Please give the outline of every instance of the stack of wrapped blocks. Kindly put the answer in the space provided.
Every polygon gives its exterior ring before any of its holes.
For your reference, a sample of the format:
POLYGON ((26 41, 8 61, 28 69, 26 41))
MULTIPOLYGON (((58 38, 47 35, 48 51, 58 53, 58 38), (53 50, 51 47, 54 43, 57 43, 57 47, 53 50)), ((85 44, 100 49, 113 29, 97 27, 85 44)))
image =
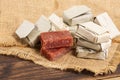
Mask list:
POLYGON ((112 20, 106 12, 103 13, 95 17, 94 17, 90 8, 84 5, 80 6, 74 6, 68 9, 63 12, 63 16, 61 17, 58 16, 54 13, 47 18, 43 15, 42 15, 38 21, 34 24, 26 20, 20 25, 16 31, 16 33, 20 39, 24 40, 27 43, 32 47, 34 47, 39 44, 41 43, 41 54, 47 58, 48 59, 52 61, 57 59, 64 55, 73 48, 75 48, 76 56, 76 57, 85 58, 97 59, 101 59, 103 60, 107 58, 109 54, 108 52, 112 42, 112 39, 119 35, 120 35, 120 33, 119 31, 112 21, 112 20))

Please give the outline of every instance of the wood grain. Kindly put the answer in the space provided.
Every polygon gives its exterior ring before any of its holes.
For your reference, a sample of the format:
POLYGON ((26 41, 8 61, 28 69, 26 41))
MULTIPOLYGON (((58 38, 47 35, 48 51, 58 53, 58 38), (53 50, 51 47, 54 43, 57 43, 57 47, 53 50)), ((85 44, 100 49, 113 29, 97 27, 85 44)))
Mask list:
POLYGON ((101 75, 95 77, 92 75, 94 74, 85 70, 81 73, 78 73, 71 70, 63 71, 55 69, 46 68, 35 64, 30 61, 25 61, 16 57, 10 56, 8 56, 0 55, 0 80, 92 80, 101 79, 105 79, 109 80, 107 79, 117 77, 120 75, 120 64, 117 70, 114 74, 107 75, 103 75, 99 76, 101 75))

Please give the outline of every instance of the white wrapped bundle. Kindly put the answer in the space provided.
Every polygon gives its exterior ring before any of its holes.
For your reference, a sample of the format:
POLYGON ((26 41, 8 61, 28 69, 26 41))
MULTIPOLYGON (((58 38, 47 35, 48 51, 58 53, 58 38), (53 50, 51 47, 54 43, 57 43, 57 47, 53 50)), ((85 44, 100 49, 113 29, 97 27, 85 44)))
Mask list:
POLYGON ((95 43, 99 43, 108 42, 110 38, 110 34, 109 33, 105 28, 98 25, 92 22, 88 22, 80 24, 79 29, 78 27, 77 33, 84 37, 85 39, 85 40, 95 43))
POLYGON ((107 49, 111 46, 111 41, 110 38, 108 42, 107 42, 95 44, 96 43, 92 43, 83 39, 80 39, 80 37, 77 41, 77 46, 81 46, 84 47, 98 51, 103 51, 107 49))
POLYGON ((64 23, 62 18, 61 18, 55 14, 53 13, 50 17, 49 15, 49 19, 52 24, 52 30, 50 31, 56 31, 63 30, 67 30, 67 29, 64 23))
POLYGON ((93 16, 91 10, 91 9, 84 5, 80 6, 74 6, 69 9, 65 10, 63 13, 63 18, 64 22, 65 22, 70 25, 76 25, 77 24, 86 22, 92 20, 93 16))
POLYGON ((101 14, 97 16, 96 15, 95 22, 97 23, 108 30, 110 32, 110 36, 112 40, 114 38, 119 35, 120 35, 120 32, 115 25, 112 20, 106 12, 105 12, 101 14))
POLYGON ((76 51, 77 54, 76 55, 77 57, 84 58, 97 59, 105 60, 108 56, 108 49, 107 49, 103 51, 98 52, 91 49, 89 49, 82 47, 77 46, 76 51))
POLYGON ((48 32, 51 28, 50 21, 46 18, 48 17, 46 17, 43 15, 42 15, 35 24, 35 26, 39 29, 41 33, 44 32, 48 32))

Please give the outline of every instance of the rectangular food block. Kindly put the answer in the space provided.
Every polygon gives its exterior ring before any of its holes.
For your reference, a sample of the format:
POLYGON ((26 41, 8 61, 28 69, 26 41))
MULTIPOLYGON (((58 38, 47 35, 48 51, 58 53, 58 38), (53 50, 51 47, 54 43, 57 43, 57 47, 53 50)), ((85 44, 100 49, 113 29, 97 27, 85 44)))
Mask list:
POLYGON ((50 31, 51 27, 50 21, 43 15, 42 15, 35 24, 35 25, 38 29, 40 32, 40 33, 45 32, 46 32, 50 31))
POLYGON ((68 9, 63 12, 63 16, 64 16, 68 19, 72 19, 73 18, 81 15, 86 13, 90 11, 91 9, 84 5, 80 5, 82 6, 74 6, 68 9))
POLYGON ((55 48, 68 47, 74 46, 73 45, 73 38, 70 32, 68 31, 56 31, 52 32, 47 32, 41 33, 40 37, 42 45, 42 47, 48 49, 55 48))
POLYGON ((20 39, 26 38, 35 27, 34 24, 26 20, 24 20, 22 24, 18 27, 15 33, 17 34, 20 39))
POLYGON ((105 28, 98 25, 90 21, 91 22, 88 22, 80 24, 79 29, 78 27, 77 33, 86 38, 86 40, 87 40, 94 43, 101 43, 109 41, 110 37, 110 34, 105 28))
POLYGON ((24 40, 27 42, 28 42, 31 47, 35 47, 36 45, 40 40, 39 41, 40 31, 38 30, 39 29, 35 27, 24 40))
POLYGON ((108 58, 108 49, 107 49, 103 51, 97 52, 99 51, 95 51, 91 49, 89 49, 82 47, 77 46, 76 51, 77 55, 75 56, 82 58, 96 59, 106 60, 104 59, 108 58))
POLYGON ((41 51, 43 56, 45 56, 48 60, 53 61, 61 57, 66 54, 66 53, 70 51, 70 47, 65 47, 67 48, 60 48, 48 49, 42 48, 41 51))
POLYGON ((97 16, 95 20, 96 24, 97 23, 108 30, 110 32, 110 36, 112 39, 119 35, 120 35, 120 32, 113 22, 112 20, 106 12, 104 13, 103 13, 97 16))
POLYGON ((91 9, 84 5, 80 6, 73 6, 72 8, 68 9, 63 12, 63 18, 64 22, 66 22, 68 24, 74 26, 72 25, 76 25, 76 24, 85 22, 90 21, 93 16, 91 12, 91 9))
POLYGON ((62 30, 66 30, 65 24, 63 23, 63 19, 58 16, 57 15, 53 13, 49 18, 50 21, 54 27, 55 27, 56 31, 62 30))
POLYGON ((82 15, 80 15, 71 19, 68 19, 63 16, 64 22, 65 22, 70 25, 73 26, 77 25, 78 24, 90 21, 93 21, 93 16, 92 12, 88 12, 82 15))
POLYGON ((86 22, 94 20, 93 19, 93 14, 89 12, 90 13, 87 13, 83 15, 76 17, 71 20, 71 25, 76 25, 77 24, 86 22))
POLYGON ((77 42, 77 45, 80 46, 84 47, 98 51, 103 51, 107 49, 111 46, 111 41, 110 38, 108 42, 106 42, 97 44, 93 43, 90 42, 83 39, 81 39, 79 38, 77 42))

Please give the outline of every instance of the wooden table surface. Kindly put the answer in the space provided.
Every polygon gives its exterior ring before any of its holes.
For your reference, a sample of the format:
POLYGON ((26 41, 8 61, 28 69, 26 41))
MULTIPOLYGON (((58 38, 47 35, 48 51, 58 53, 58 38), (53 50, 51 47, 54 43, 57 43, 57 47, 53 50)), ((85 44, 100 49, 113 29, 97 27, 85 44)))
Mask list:
POLYGON ((95 77, 94 75, 93 77, 93 73, 91 73, 85 70, 81 73, 75 72, 71 70, 63 71, 60 70, 47 68, 37 65, 30 61, 26 61, 16 57, 10 56, 8 56, 0 55, 0 80, 94 80, 104 78, 106 80, 118 80, 120 73, 120 64, 118 67, 117 71, 115 73, 107 75, 102 75, 102 76, 100 75, 95 77))

